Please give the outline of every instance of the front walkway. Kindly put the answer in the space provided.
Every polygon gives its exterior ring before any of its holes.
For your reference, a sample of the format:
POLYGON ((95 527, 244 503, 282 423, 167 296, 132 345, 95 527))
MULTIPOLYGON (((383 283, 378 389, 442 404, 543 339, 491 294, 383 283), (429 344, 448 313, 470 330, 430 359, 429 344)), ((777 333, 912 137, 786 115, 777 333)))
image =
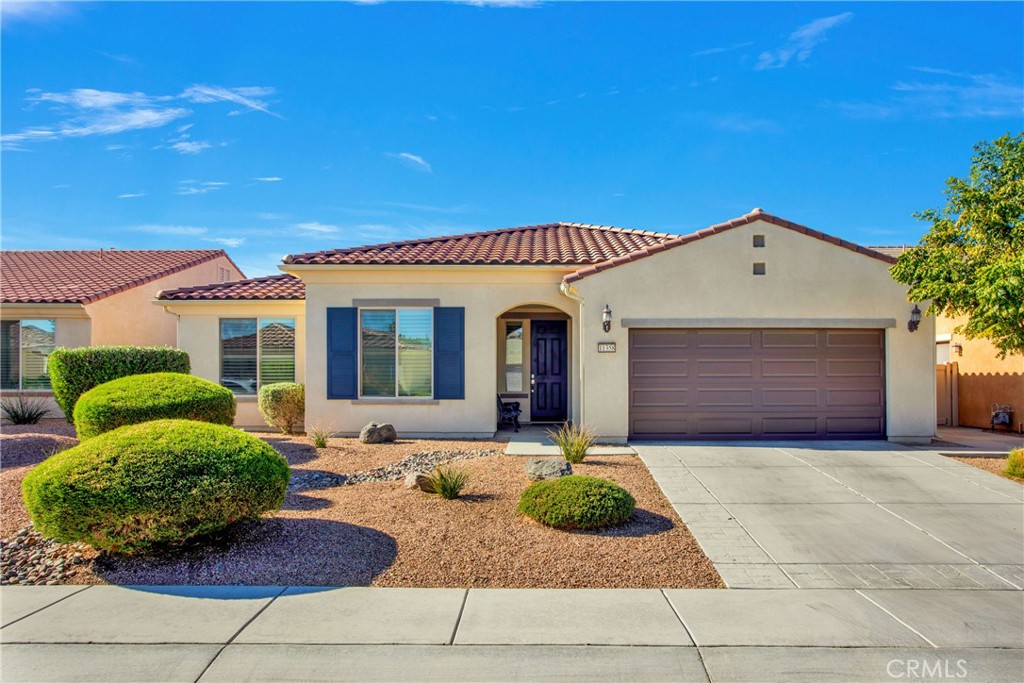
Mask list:
POLYGON ((728 444, 633 444, 664 492, 730 588, 812 588, 1021 590, 1024 586, 1024 486, 932 452, 882 442, 744 443, 728 444))
MULTIPOLYGON (((560 456, 561 452, 548 435, 548 431, 554 427, 538 425, 523 425, 519 432, 498 430, 497 436, 508 436, 510 439, 505 451, 505 455, 528 456, 560 456)), ((588 456, 635 455, 634 449, 627 445, 618 445, 598 444, 587 450, 588 456)))
POLYGON ((59 586, 2 588, 2 681, 543 681, 876 681, 907 677, 908 667, 944 670, 970 681, 1019 681, 1024 661, 1024 593, 1019 591, 725 590, 507 590, 239 587, 166 587, 59 586))

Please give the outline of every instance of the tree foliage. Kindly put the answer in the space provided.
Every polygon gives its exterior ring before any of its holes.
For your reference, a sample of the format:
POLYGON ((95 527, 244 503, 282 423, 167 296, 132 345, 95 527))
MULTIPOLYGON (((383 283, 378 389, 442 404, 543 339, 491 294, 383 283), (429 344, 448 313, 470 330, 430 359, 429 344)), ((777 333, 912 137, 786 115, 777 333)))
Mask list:
POLYGON ((1024 354, 1024 132, 976 145, 969 176, 965 178, 952 177, 947 180, 946 205, 943 209, 930 209, 914 215, 933 226, 916 247, 901 255, 891 271, 894 279, 909 286, 908 301, 932 300, 928 313, 967 317, 967 322, 956 329, 967 337, 989 339, 999 350, 1001 358, 1010 354, 1024 354))

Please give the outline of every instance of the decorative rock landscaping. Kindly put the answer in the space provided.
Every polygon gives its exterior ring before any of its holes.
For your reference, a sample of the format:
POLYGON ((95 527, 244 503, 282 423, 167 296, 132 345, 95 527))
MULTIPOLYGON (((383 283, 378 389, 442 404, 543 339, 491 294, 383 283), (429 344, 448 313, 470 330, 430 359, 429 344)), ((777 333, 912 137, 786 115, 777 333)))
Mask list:
POLYGON ((82 554, 89 552, 88 547, 80 544, 61 544, 45 538, 30 525, 19 530, 9 539, 0 544, 0 585, 54 585, 66 582, 77 566, 88 562, 82 554))
POLYGON ((570 463, 560 458, 540 458, 528 460, 525 466, 525 471, 528 478, 534 481, 558 478, 572 474, 572 467, 570 463))
POLYGON ((393 425, 389 423, 381 423, 371 422, 362 428, 359 437, 360 442, 368 444, 389 443, 397 440, 397 433, 393 425))
POLYGON ((432 471, 437 465, 450 461, 494 456, 503 454, 501 450, 495 449, 482 449, 465 451, 453 450, 447 450, 417 453, 387 465, 356 473, 346 479, 345 484, 356 484, 370 482, 380 482, 401 480, 411 473, 420 473, 432 471))

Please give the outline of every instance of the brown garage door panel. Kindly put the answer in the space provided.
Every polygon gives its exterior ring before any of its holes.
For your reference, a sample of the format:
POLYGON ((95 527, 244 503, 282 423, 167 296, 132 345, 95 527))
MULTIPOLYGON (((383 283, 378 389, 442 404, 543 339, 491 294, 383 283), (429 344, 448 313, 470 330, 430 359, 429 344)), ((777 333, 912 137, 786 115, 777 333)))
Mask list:
POLYGON ((630 434, 632 438, 712 439, 717 438, 883 438, 885 433, 884 376, 884 334, 882 330, 681 330, 631 329, 629 345, 630 390, 630 434))

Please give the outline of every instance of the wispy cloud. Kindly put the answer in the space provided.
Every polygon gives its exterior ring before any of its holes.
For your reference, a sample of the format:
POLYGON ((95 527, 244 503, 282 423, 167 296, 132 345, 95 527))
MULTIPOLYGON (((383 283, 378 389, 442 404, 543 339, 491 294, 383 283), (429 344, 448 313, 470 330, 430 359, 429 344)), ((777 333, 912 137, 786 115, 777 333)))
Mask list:
POLYGON ((538 0, 458 0, 459 4, 469 5, 479 7, 517 8, 531 8, 540 6, 543 3, 538 0))
POLYGON ((759 61, 755 66, 755 70, 762 70, 784 68, 792 61, 803 62, 809 58, 815 47, 826 40, 826 35, 829 30, 847 22, 854 16, 850 11, 839 14, 817 19, 798 28, 789 35, 787 41, 781 46, 775 50, 762 52, 759 56, 759 61))
POLYGON ((271 183, 280 182, 284 180, 282 177, 272 176, 266 177, 257 177, 253 179, 260 182, 264 182, 271 183))
POLYGON ((212 147, 211 143, 204 141, 182 140, 173 143, 169 145, 170 149, 182 154, 194 155, 212 147))
MULTIPOLYGON (((0 135, 0 141, 6 150, 20 150, 30 143, 96 135, 112 135, 129 131, 163 127, 191 115, 193 111, 182 104, 205 104, 217 102, 227 102, 280 117, 268 109, 265 97, 275 92, 273 88, 260 87, 227 88, 219 86, 193 85, 179 95, 151 95, 141 92, 126 92, 108 91, 91 88, 79 88, 61 92, 50 92, 34 89, 28 91, 26 97, 30 110, 44 104, 59 117, 56 123, 27 127, 17 132, 0 135)), ((210 147, 213 143, 195 142, 175 147, 174 143, 186 141, 187 135, 167 145, 180 153, 193 154, 210 147)), ((180 126, 177 133, 182 134, 188 126, 180 126)))
POLYGON ((73 187, 69 184, 64 183, 62 184, 56 184, 51 186, 51 189, 67 189, 73 187))
POLYGON ((228 248, 237 248, 242 246, 245 242, 245 238, 237 237, 203 237, 202 240, 207 242, 216 243, 228 248))
POLYGON ((430 173, 432 172, 431 164, 426 161, 423 157, 407 152, 394 153, 388 152, 387 156, 398 160, 413 169, 430 173))
POLYGON ((188 236, 200 236, 207 233, 208 229, 204 227, 190 226, 171 224, 143 224, 130 227, 133 231, 159 235, 188 236))
POLYGON ((117 199, 125 199, 140 198, 146 196, 146 192, 141 192, 137 193, 127 193, 118 195, 117 199))
POLYGON ((725 53, 737 50, 753 45, 753 41, 749 41, 723 46, 713 47, 691 53, 692 57, 710 56, 711 55, 725 53))
POLYGON ((313 221, 314 222, 305 222, 293 224, 292 227, 300 232, 304 236, 320 236, 334 234, 339 231, 339 227, 335 225, 321 223, 313 221))
POLYGON ((40 0, 36 0, 16 2, 5 0, 0 8, 0 22, 6 27, 20 22, 29 23, 44 23, 58 19, 71 14, 73 11, 69 3, 63 2, 47 2, 40 0))
POLYGON ((220 190, 229 185, 229 183, 221 181, 211 181, 181 180, 178 184, 175 194, 185 196, 206 194, 220 190))
POLYGON ((889 97, 872 101, 844 101, 836 103, 826 102, 825 106, 835 108, 848 118, 881 120, 904 118, 958 119, 1001 118, 1020 118, 1024 113, 1024 85, 1012 78, 990 74, 974 74, 929 67, 913 67, 912 71, 926 75, 918 80, 899 81, 890 86, 889 97))
POLYGON ((97 50, 97 53, 112 60, 127 64, 135 65, 139 63, 139 60, 128 55, 109 53, 101 50, 97 50))
POLYGON ((274 88, 264 87, 239 87, 231 88, 196 84, 186 89, 180 96, 188 101, 196 103, 228 102, 239 105, 247 109, 262 112, 278 118, 283 118, 278 114, 269 110, 268 104, 263 98, 272 95, 276 92, 274 88))

